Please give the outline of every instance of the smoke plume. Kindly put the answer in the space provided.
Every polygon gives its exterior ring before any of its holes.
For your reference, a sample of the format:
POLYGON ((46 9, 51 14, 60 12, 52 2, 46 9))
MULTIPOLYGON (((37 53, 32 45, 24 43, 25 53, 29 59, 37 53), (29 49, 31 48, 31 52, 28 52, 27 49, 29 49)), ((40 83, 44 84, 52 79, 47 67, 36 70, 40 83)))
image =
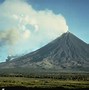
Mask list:
POLYGON ((52 10, 48 10, 48 9, 38 11, 34 9, 31 5, 26 2, 26 0, 5 0, 5 2, 0 5, 0 42, 5 42, 3 43, 6 47, 7 46, 9 47, 8 51, 9 50, 13 51, 13 54, 21 54, 23 52, 27 51, 29 52, 41 47, 54 39, 62 34, 62 33, 67 32, 68 28, 65 18, 60 14, 55 14, 52 10))

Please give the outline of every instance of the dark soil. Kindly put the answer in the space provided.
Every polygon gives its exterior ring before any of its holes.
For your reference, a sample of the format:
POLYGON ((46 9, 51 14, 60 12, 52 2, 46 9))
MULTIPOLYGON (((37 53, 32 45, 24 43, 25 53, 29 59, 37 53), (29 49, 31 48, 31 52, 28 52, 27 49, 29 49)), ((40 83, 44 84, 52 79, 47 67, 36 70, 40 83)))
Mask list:
POLYGON ((37 88, 25 87, 0 87, 0 90, 89 90, 89 88, 77 89, 68 89, 60 87, 56 88, 37 88))

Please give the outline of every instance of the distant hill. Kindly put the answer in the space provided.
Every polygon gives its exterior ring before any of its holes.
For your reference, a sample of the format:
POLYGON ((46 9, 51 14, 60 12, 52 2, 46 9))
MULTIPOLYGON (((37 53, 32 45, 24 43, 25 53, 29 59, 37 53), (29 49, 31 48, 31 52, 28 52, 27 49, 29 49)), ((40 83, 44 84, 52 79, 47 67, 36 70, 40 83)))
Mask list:
POLYGON ((77 37, 71 33, 69 32, 67 32, 63 34, 59 37, 43 47, 33 52, 20 57, 8 62, 5 62, 0 64, 0 68, 20 68, 18 67, 23 68, 42 68, 48 70, 46 69, 61 70, 78 70, 82 71, 80 70, 87 71, 85 70, 89 71, 89 45, 84 42, 77 37))

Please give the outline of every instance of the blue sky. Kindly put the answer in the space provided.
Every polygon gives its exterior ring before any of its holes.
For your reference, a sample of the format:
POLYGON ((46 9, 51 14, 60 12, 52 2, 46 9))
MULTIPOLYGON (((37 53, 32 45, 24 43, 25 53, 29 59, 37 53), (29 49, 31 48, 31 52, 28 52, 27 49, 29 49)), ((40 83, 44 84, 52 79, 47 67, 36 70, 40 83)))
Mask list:
POLYGON ((45 45, 49 42, 51 41, 62 34, 63 33, 67 31, 69 31, 71 32, 84 41, 84 42, 89 43, 89 4, 89 0, 0 0, 0 52, 0 62, 5 61, 5 60, 8 55, 14 55, 12 56, 18 55, 25 54, 29 52, 33 51, 45 45))

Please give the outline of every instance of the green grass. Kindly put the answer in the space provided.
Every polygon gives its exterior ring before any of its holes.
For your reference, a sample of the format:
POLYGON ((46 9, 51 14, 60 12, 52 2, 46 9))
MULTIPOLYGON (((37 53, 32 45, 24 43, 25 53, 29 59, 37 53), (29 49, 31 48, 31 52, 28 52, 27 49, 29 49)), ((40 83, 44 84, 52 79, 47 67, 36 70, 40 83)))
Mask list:
POLYGON ((0 77, 0 87, 7 87, 11 86, 9 87, 13 86, 11 87, 18 86, 30 87, 45 88, 53 88, 57 87, 70 88, 89 88, 89 81, 85 81, 81 80, 80 81, 74 80, 75 81, 71 80, 61 80, 57 79, 45 78, 41 79, 43 78, 32 78, 18 77, 0 77))

